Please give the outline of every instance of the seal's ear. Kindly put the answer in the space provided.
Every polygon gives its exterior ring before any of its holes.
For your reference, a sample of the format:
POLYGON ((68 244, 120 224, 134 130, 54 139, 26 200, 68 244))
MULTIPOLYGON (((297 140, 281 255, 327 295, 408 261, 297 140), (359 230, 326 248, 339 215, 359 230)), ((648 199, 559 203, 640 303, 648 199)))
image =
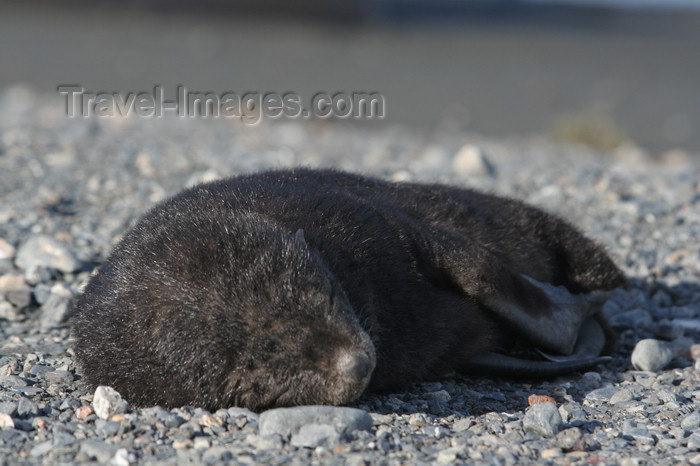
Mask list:
POLYGON ((306 242, 304 235, 304 230, 302 229, 298 229, 295 234, 295 237, 300 241, 303 243, 307 243, 306 242))

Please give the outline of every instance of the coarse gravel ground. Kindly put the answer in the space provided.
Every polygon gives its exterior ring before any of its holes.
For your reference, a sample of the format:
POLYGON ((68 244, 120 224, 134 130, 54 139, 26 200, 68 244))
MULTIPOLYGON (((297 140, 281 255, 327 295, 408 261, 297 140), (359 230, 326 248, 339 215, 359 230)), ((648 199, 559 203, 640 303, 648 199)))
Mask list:
POLYGON ((404 464, 432 462, 478 464, 700 464, 700 364, 694 362, 700 341, 700 160, 675 152, 655 161, 632 145, 604 155, 578 146, 559 145, 543 139, 490 140, 466 133, 444 133, 424 136, 396 127, 375 131, 322 122, 263 123, 253 128, 235 122, 194 119, 67 119, 57 103, 19 87, 0 91, 0 464, 110 463, 115 464, 261 463, 284 464, 404 464), (459 376, 413 386, 407 392, 363 398, 356 407, 371 414, 371 426, 338 420, 327 424, 312 407, 288 414, 299 422, 295 432, 283 432, 262 416, 237 408, 209 413, 195 407, 130 409, 93 413, 94 391, 83 384, 73 359, 67 322, 73 297, 131 223, 154 203, 197 181, 263 169, 296 166, 340 168, 397 180, 439 181, 511 195, 563 216, 605 245, 631 281, 615 293, 603 309, 620 336, 613 362, 590 371, 543 381, 459 376), (631 364, 631 352, 642 338, 662 341, 643 356, 663 367, 656 371, 636 371, 631 364), (558 409, 545 402, 529 408, 528 399, 532 394, 552 397, 558 409))

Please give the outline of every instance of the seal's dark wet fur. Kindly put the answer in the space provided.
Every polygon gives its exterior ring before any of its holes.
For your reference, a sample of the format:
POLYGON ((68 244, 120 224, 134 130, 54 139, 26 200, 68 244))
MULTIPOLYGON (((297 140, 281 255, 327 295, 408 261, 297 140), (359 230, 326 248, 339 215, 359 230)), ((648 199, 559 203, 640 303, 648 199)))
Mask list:
POLYGON ((90 281, 77 302, 74 318, 75 351, 87 381, 93 385, 111 385, 133 404, 174 406, 193 404, 212 409, 234 405, 255 409, 298 404, 340 404, 352 402, 365 391, 399 389, 414 381, 434 378, 459 369, 472 355, 508 345, 517 331, 490 313, 487 303, 494 298, 513 302, 534 316, 556 312, 556 306, 521 274, 580 293, 618 287, 625 279, 603 250, 563 221, 517 201, 440 185, 399 184, 333 171, 292 170, 238 177, 197 186, 157 205, 130 230, 90 281))

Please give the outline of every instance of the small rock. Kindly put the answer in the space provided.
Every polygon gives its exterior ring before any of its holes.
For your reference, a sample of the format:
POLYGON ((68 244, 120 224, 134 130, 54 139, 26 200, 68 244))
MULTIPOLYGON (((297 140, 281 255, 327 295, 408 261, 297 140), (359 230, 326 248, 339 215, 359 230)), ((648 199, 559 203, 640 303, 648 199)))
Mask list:
POLYGON ((107 421, 112 415, 125 413, 128 408, 127 402, 123 400, 118 392, 112 388, 107 386, 98 386, 95 392, 92 404, 94 410, 98 417, 107 421))
POLYGON ((466 144, 460 148, 454 156, 452 162, 453 169, 459 174, 469 176, 492 176, 495 171, 492 165, 490 164, 481 148, 472 144, 466 144))
POLYGON ((561 430, 563 422, 556 405, 547 402, 536 404, 530 407, 523 418, 523 427, 525 431, 531 431, 536 433, 545 437, 551 437, 555 435, 561 430))
POLYGON ((82 420, 95 413, 91 406, 80 406, 80 407, 76 409, 75 413, 77 418, 82 420))
POLYGON ((627 437, 631 437, 638 445, 653 445, 657 442, 653 435, 649 432, 648 428, 642 425, 638 425, 636 422, 630 421, 626 421, 623 426, 623 435, 627 437))
POLYGON ((80 270, 81 264, 72 251, 55 239, 47 236, 33 236, 28 239, 18 250, 16 255, 15 262, 19 269, 25 270, 35 266, 41 266, 56 269, 62 272, 69 273, 80 270))
POLYGON ((423 428, 422 430, 424 434, 433 437, 437 439, 441 439, 449 436, 451 432, 448 428, 441 426, 431 425, 423 428))
POLYGON ((695 432, 688 437, 687 441, 687 445, 688 449, 692 451, 696 451, 700 450, 700 433, 696 432, 695 432))
POLYGON ((292 435, 291 440, 291 444, 298 447, 315 448, 319 446, 333 447, 339 442, 340 437, 333 426, 325 424, 307 424, 300 427, 298 432, 292 435))
POLYGON ((36 403, 25 397, 21 397, 18 403, 17 410, 17 414, 21 417, 27 417, 34 416, 38 415, 39 409, 36 403))
POLYGON ((333 426, 337 433, 343 433, 354 430, 369 430, 372 426, 372 417, 366 412, 355 408, 324 406, 301 406, 289 408, 279 408, 266 411, 259 415, 259 426, 260 436, 277 434, 285 438, 290 438, 293 434, 297 433, 302 426, 309 424, 323 424, 333 426))
POLYGON ((558 433, 555 440, 558 447, 567 452, 577 450, 583 450, 583 434, 580 429, 576 427, 565 429, 558 433))
POLYGON ((116 453, 119 448, 117 445, 113 445, 106 442, 91 439, 82 441, 80 445, 80 452, 86 455, 90 459, 95 459, 100 463, 107 463, 116 453))
POLYGON ((690 355, 693 360, 700 360, 700 344, 692 344, 689 349, 690 355))
POLYGON ((53 449, 53 443, 51 440, 47 440, 36 445, 29 451, 29 456, 36 458, 43 456, 48 453, 53 449))
POLYGON ((110 465, 115 466, 128 466, 131 464, 135 463, 137 458, 134 454, 128 452, 127 448, 119 448, 115 453, 113 457, 110 462, 110 465))
POLYGON ((425 398, 429 400, 433 400, 441 402, 446 402, 450 401, 451 397, 447 391, 443 390, 438 390, 438 391, 426 393, 425 398))
POLYGON ((682 419, 680 424, 682 428, 688 431, 694 431, 700 427, 700 412, 695 412, 687 416, 682 419))
POLYGON ((384 425, 389 424, 394 421, 394 416, 390 415, 386 415, 375 413, 370 413, 371 416, 373 420, 373 425, 377 426, 380 425, 384 425))
POLYGON ((610 404, 614 405, 632 400, 633 396, 629 389, 621 389, 610 397, 609 402, 610 404))
POLYGON ((601 375, 597 372, 585 372, 581 378, 581 382, 589 387, 595 388, 600 387, 602 380, 601 375))
POLYGON ((426 427, 428 423, 427 419, 426 419, 425 415, 424 415, 420 413, 415 413, 417 414, 412 414, 409 418, 408 422, 410 426, 411 425, 421 427, 426 427))
POLYGON ((71 311, 74 296, 70 288, 62 284, 56 284, 51 289, 51 293, 47 301, 42 306, 41 319, 41 325, 42 329, 47 330, 61 325, 65 323, 71 311))
POLYGON ((452 429, 455 432, 460 432, 464 431, 468 429, 473 425, 475 424, 475 421, 471 419, 465 418, 458 420, 454 422, 452 429))
POLYGON ((259 450, 268 450, 279 449, 283 447, 283 441, 279 435, 270 435, 266 436, 254 435, 246 436, 246 440, 250 445, 259 450))
POLYGON ((590 392, 585 396, 585 400, 589 402, 604 401, 609 401, 612 396, 621 389, 614 387, 603 387, 590 392))
POLYGON ((529 406, 532 406, 539 403, 543 403, 547 402, 552 403, 556 406, 556 402, 551 396, 533 394, 528 397, 528 402, 529 406))
POLYGON ((631 358, 632 365, 639 370, 655 372, 660 370, 667 366, 671 361, 673 356, 673 352, 666 343, 653 339, 645 339, 638 342, 633 351, 631 358))
POLYGON ((0 413, 2 413, 7 414, 11 416, 16 414, 17 404, 18 406, 17 402, 13 401, 3 401, 5 402, 0 402, 0 413))
POLYGON ((21 314, 18 308, 12 305, 10 302, 6 301, 4 297, 0 296, 0 319, 4 319, 11 322, 17 320, 21 314))
POLYGON ((0 413, 0 429, 5 430, 14 429, 15 427, 14 421, 10 415, 5 413, 0 413))
POLYGON ((18 308, 22 308, 28 306, 31 302, 31 291, 29 287, 22 276, 18 275, 5 275, 0 277, 0 295, 4 296, 6 300, 18 308))
POLYGON ((58 384, 69 384, 74 381, 74 375, 70 371, 62 370, 57 370, 46 373, 45 377, 47 381, 51 383, 58 384))
POLYGON ((205 414, 201 416, 199 421, 202 426, 211 427, 211 426, 218 427, 222 427, 224 423, 224 419, 217 416, 213 416, 209 414, 205 414))
POLYGON ((198 450, 201 449, 206 449, 210 447, 211 445, 210 441, 205 437, 195 437, 193 443, 193 447, 198 450))
POLYGON ((549 460, 563 456, 562 453, 561 449, 556 447, 554 448, 549 448, 541 451, 540 453, 540 457, 545 460, 549 460))
POLYGON ((4 239, 0 237, 0 260, 10 260, 15 257, 16 249, 9 243, 4 239))
POLYGON ((436 459, 438 463, 452 463, 457 461, 459 453, 463 451, 463 449, 459 447, 452 447, 445 450, 439 452, 436 459))

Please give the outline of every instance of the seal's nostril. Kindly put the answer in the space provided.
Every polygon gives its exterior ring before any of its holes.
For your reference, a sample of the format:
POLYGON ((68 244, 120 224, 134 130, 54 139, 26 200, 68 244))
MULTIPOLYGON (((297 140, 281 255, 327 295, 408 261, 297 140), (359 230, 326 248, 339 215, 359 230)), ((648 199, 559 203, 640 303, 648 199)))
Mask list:
POLYGON ((365 379, 369 374, 372 369, 372 364, 368 356, 362 353, 348 353, 341 356, 338 361, 338 369, 344 374, 357 380, 365 379))

